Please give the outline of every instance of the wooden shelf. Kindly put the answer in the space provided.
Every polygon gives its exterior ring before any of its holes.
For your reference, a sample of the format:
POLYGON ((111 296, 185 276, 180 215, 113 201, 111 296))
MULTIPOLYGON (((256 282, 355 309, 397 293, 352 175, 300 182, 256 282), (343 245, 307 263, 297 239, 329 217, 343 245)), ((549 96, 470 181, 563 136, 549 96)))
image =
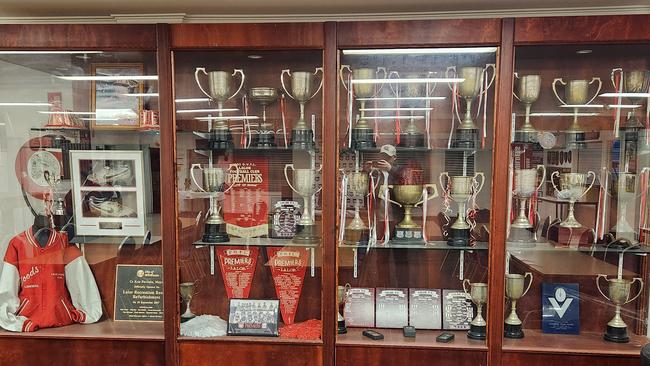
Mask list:
POLYGON ((35 332, 25 333, 12 332, 0 330, 0 337, 38 338, 65 339, 89 339, 112 340, 127 340, 150 341, 164 341, 163 322, 130 322, 124 321, 116 322, 109 320, 105 320, 97 323, 85 325, 83 324, 75 324, 63 327, 55 328, 42 329, 35 332))
POLYGON ((384 339, 376 341, 368 338, 362 335, 363 330, 368 328, 349 328, 347 334, 337 335, 336 346, 356 347, 360 346, 367 347, 385 347, 408 348, 433 349, 453 349, 474 350, 487 351, 486 341, 472 340, 468 338, 465 331, 422 330, 417 330, 416 338, 404 338, 402 329, 375 329, 384 335, 384 339), (436 342, 435 338, 443 332, 451 333, 455 335, 455 339, 451 342, 447 343, 436 342))
POLYGON ((236 336, 226 336, 214 337, 200 338, 180 336, 178 338, 179 342, 235 342, 254 343, 273 344, 304 345, 322 345, 322 340, 308 340, 273 337, 236 336))

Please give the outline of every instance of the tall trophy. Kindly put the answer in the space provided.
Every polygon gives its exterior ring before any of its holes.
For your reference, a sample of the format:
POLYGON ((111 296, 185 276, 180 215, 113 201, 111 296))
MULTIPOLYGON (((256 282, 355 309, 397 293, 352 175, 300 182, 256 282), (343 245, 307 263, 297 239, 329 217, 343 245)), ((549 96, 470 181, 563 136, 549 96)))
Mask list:
POLYGON ((233 98, 240 92, 244 85, 245 77, 242 69, 235 69, 232 73, 225 71, 214 71, 206 72, 206 68, 198 67, 195 71, 195 81, 202 92, 212 101, 216 101, 218 110, 218 117, 209 120, 210 124, 213 119, 217 122, 210 130, 210 135, 209 148, 216 150, 233 148, 232 136, 231 132, 222 111, 224 103, 233 98), (231 94, 231 82, 233 77, 240 73, 240 84, 236 91, 231 94), (208 91, 202 87, 199 74, 202 73, 208 77, 208 91))
POLYGON ((349 65, 342 65, 340 71, 339 75, 345 89, 349 91, 349 87, 345 81, 344 72, 346 70, 352 73, 352 80, 354 80, 352 87, 352 93, 359 103, 360 118, 351 129, 351 148, 358 149, 372 148, 376 146, 374 139, 374 132, 372 127, 365 118, 365 108, 367 99, 376 97, 382 89, 381 85, 375 90, 376 83, 364 83, 363 80, 378 79, 378 74, 383 73, 382 79, 386 79, 386 69, 380 66, 376 69, 370 68, 359 68, 351 69, 349 65))
MULTIPOLYGON (((416 126, 414 112, 412 108, 415 108, 419 105, 423 105, 423 101, 415 98, 421 98, 425 96, 425 88, 428 86, 424 83, 413 83, 412 82, 401 84, 400 97, 409 98, 402 101, 400 105, 410 109, 410 118, 407 126, 400 134, 400 141, 398 146, 410 148, 423 147, 425 143, 425 138, 424 133, 419 130, 416 126)), ((411 73, 406 75, 406 79, 413 79, 424 78, 424 76, 416 73, 411 73)))
POLYGON ((279 96, 278 89, 270 87, 256 87, 249 89, 248 94, 252 102, 262 106, 262 121, 260 124, 258 132, 258 138, 256 144, 256 148, 271 148, 276 146, 275 139, 275 133, 273 123, 268 123, 266 113, 268 106, 273 104, 278 100, 279 96))
MULTIPOLYGON (((636 96, 633 94, 647 93, 650 87, 650 71, 642 70, 633 70, 625 72, 620 68, 612 69, 611 76, 611 80, 614 87, 617 87, 616 79, 618 74, 620 78, 620 89, 624 93, 628 94, 627 98, 631 104, 636 105, 621 128, 626 133, 626 140, 636 140, 636 136, 627 136, 627 134, 633 134, 639 130, 644 128, 637 115, 636 110, 640 108, 645 98, 642 96, 636 96)), ((619 127, 618 125, 614 127, 615 133, 618 133, 619 127)))
POLYGON ((578 124, 578 113, 580 109, 588 106, 598 95, 602 87, 602 80, 598 77, 593 77, 591 81, 583 80, 571 80, 566 82, 561 78, 554 79, 552 86, 553 92, 562 105, 568 108, 573 108, 574 116, 572 123, 566 132, 566 144, 568 148, 584 148, 585 144, 584 142, 585 138, 584 134, 585 130, 578 124), (557 82, 565 86, 565 101, 560 97, 557 91, 557 82), (598 86, 594 96, 589 98, 589 86, 597 82, 598 86))
POLYGON ((556 192, 557 198, 569 200, 569 206, 567 218, 559 224, 559 226, 569 228, 580 228, 583 226, 576 219, 574 215, 574 205, 577 200, 581 198, 591 189, 595 182, 595 173, 592 171, 588 171, 587 174, 581 173, 560 173, 556 171, 551 174, 550 180, 556 192), (560 190, 556 185, 554 179, 555 176, 559 176, 560 186, 560 190), (587 182, 589 175, 592 175, 592 183, 587 187, 587 182))
POLYGON ((495 79, 496 71, 494 64, 489 64, 484 67, 461 67, 457 69, 455 65, 447 68, 446 74, 447 78, 451 78, 454 73, 457 78, 464 79, 458 83, 457 88, 458 95, 465 100, 466 108, 465 115, 456 130, 456 137, 454 141, 453 147, 470 149, 478 147, 478 127, 475 123, 472 117, 472 101, 480 95, 484 95, 491 86, 495 79), (484 77, 490 68, 494 70, 491 78, 486 87, 484 89, 484 77))
POLYGON ((471 226, 467 221, 466 214, 466 206, 468 201, 473 197, 477 196, 481 190, 485 182, 485 175, 481 172, 474 173, 474 176, 454 176, 450 177, 446 171, 440 174, 439 180, 444 196, 449 196, 453 200, 458 203, 458 215, 456 220, 450 227, 450 231, 447 242, 451 246, 469 246, 471 226), (446 181, 442 178, 446 176, 446 181))
POLYGON ((522 329, 522 322, 519 318, 516 312, 516 302, 527 293, 531 286, 533 278, 532 273, 526 271, 525 275, 517 274, 506 274, 505 284, 506 296, 511 301, 511 310, 509 315, 505 321, 504 336, 507 338, 519 339, 524 337, 524 333, 522 329), (529 282, 524 291, 525 277, 529 277, 529 282))
POLYGON ((229 242, 229 237, 225 229, 225 222, 221 214, 221 206, 219 202, 224 199, 224 195, 237 184, 239 177, 239 167, 234 164, 230 165, 236 169, 235 177, 229 187, 225 189, 225 185, 229 169, 214 167, 203 167, 199 164, 193 164, 190 170, 190 175, 193 182, 203 192, 208 193, 210 201, 209 215, 205 222, 205 230, 202 241, 208 243, 212 243, 229 242), (201 170, 203 178, 202 185, 198 184, 195 174, 196 169, 201 170))
POLYGON ((305 119, 305 104, 316 96, 323 86, 323 80, 322 76, 319 86, 313 92, 315 84, 314 80, 319 71, 322 75, 323 69, 319 67, 315 69, 315 72, 297 71, 292 72, 287 69, 283 70, 280 76, 282 88, 289 97, 297 101, 300 106, 300 118, 294 126, 291 133, 291 147, 298 149, 311 149, 315 146, 314 137, 314 132, 305 119), (291 93, 287 88, 284 79, 286 73, 291 79, 291 93))
POLYGON ((472 302, 476 305, 477 313, 476 317, 470 322, 470 329, 467 334, 467 338, 481 340, 486 339, 486 321, 482 315, 482 311, 483 305, 487 302, 488 288, 486 283, 470 283, 469 279, 465 279, 463 282, 463 291, 470 296, 472 302), (470 285, 470 290, 468 293, 466 285, 470 285))
POLYGON ((287 164, 284 169, 285 179, 292 190, 303 198, 304 204, 303 212, 299 221, 296 227, 296 235, 293 239, 293 242, 299 244, 317 244, 319 241, 319 236, 317 232, 315 222, 313 218, 314 213, 313 202, 313 196, 319 192, 323 187, 316 189, 316 175, 322 169, 322 165, 318 169, 310 168, 294 168, 294 164, 287 164), (293 171, 293 186, 288 173, 289 168, 293 171))
POLYGON ((179 289, 180 295, 185 304, 186 304, 185 311, 181 316, 180 322, 182 323, 189 320, 197 316, 191 311, 190 307, 192 298, 195 294, 195 282, 185 282, 179 284, 179 289))
POLYGON ((347 328, 345 319, 343 315, 345 306, 349 296, 349 292, 351 287, 349 283, 344 286, 337 286, 337 306, 338 310, 337 317, 337 334, 347 334, 347 328))
POLYGON ((627 333, 627 326, 621 316, 621 307, 626 304, 632 302, 640 296, 643 290, 643 280, 640 278, 635 278, 631 281, 623 278, 618 278, 608 279, 607 275, 599 274, 596 279, 597 287, 602 296, 613 303, 616 308, 614 317, 608 322, 606 332, 603 337, 607 341, 618 343, 625 343, 629 342, 629 337, 627 333), (639 282, 639 291, 634 297, 630 299, 631 287, 634 282, 639 282), (604 278, 608 283, 608 296, 604 294, 600 285, 600 278, 604 278))
POLYGON ((517 73, 514 73, 515 78, 519 80, 517 88, 517 92, 513 92, 514 97, 525 105, 525 122, 520 128, 515 131, 514 142, 533 142, 531 143, 537 142, 537 131, 531 123, 530 120, 530 113, 532 104, 538 100, 541 87, 541 75, 524 75, 520 77, 517 73))
POLYGON ((360 216, 360 208, 361 204, 369 192, 369 175, 365 172, 351 172, 347 174, 347 180, 348 184, 347 189, 347 196, 353 201, 354 209, 354 217, 350 223, 345 227, 345 244, 352 245, 357 245, 367 243, 369 238, 369 229, 360 216))

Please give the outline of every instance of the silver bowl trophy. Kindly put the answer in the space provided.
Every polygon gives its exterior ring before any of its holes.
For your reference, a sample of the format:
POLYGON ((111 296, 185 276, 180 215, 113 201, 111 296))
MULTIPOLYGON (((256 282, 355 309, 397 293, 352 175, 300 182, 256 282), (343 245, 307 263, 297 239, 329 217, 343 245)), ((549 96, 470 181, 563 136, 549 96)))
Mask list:
POLYGON ((284 169, 285 179, 292 190, 303 198, 304 204, 303 212, 299 221, 296 227, 296 235, 293 239, 293 242, 299 244, 317 244, 320 240, 313 217, 314 215, 313 196, 319 192, 323 187, 316 189, 316 175, 322 169, 322 165, 318 169, 312 168, 294 168, 294 164, 287 164, 284 169), (293 185, 291 182, 288 172, 290 168, 293 172, 293 185))
POLYGON ((191 301, 195 294, 195 282, 185 282, 179 284, 179 289, 180 295, 185 304, 185 312, 181 315, 180 322, 182 323, 196 317, 196 315, 192 313, 190 306, 191 306, 191 301))
POLYGON ((427 196, 426 201, 430 200, 438 196, 437 188, 435 184, 409 184, 407 185, 388 185, 388 188, 392 190, 396 201, 392 200, 388 197, 384 197, 384 190, 380 188, 379 197, 397 205, 404 209, 404 216, 402 220, 395 225, 395 233, 392 239, 393 244, 400 244, 423 243, 422 230, 422 226, 412 220, 412 209, 426 203, 423 194, 423 190, 427 189, 427 196))
POLYGON ((554 79, 552 86, 553 92, 562 105, 568 108, 572 108, 574 113, 573 122, 565 133, 566 138, 565 142, 566 148, 585 149, 585 130, 578 124, 578 115, 580 108, 588 108, 590 103, 597 97, 602 87, 602 83, 601 79, 597 77, 593 77, 591 81, 583 80, 571 80, 566 82, 561 78, 554 79), (557 91, 557 82, 565 86, 565 101, 560 97, 557 91), (593 97, 589 98, 589 86, 597 82, 599 84, 593 97))
POLYGON ((351 172, 346 174, 347 176, 347 196, 353 201, 354 209, 354 217, 346 227, 345 230, 345 244, 352 245, 360 245, 368 242, 369 238, 369 229, 360 216, 360 207, 369 192, 369 175, 365 172, 351 172))
POLYGON ((315 72, 297 71, 292 72, 287 69, 283 70, 280 77, 283 90, 291 98, 297 101, 300 106, 300 116, 298 121, 293 127, 291 134, 291 146, 296 149, 313 149, 315 145, 314 132, 305 119, 305 104, 316 96, 323 86, 323 80, 322 76, 319 86, 315 89, 315 76, 320 72, 322 75, 323 69, 319 67, 315 69, 315 72), (291 93, 287 88, 284 79, 286 73, 291 79, 291 93))
POLYGON ((337 334, 347 334, 347 328, 345 318, 343 317, 345 305, 348 300, 351 287, 349 283, 344 286, 337 286, 337 310, 338 308, 337 316, 337 334))
MULTIPOLYGON (((632 105, 636 105, 628 116, 624 124, 620 128, 624 133, 625 140, 632 141, 637 141, 639 131, 645 129, 637 115, 636 111, 639 109, 646 98, 642 96, 633 96, 636 94, 647 93, 650 87, 650 71, 642 70, 632 70, 625 73, 622 68, 612 69, 611 76, 611 80, 614 86, 617 87, 616 78, 617 72, 620 77, 620 90, 624 93, 628 94, 627 99, 632 105)), ((614 128, 615 132, 618 136, 619 127, 617 124, 614 128)), ((617 112, 620 113, 620 108, 617 112)))
POLYGON ((481 340, 486 339, 486 320, 483 318, 482 313, 483 305, 487 303, 488 291, 488 285, 485 283, 470 283, 470 279, 465 279, 463 282, 463 291, 470 296, 471 300, 476 306, 477 315, 470 323, 470 329, 467 334, 467 338, 481 340), (470 290, 468 293, 466 285, 470 285, 470 290))
POLYGON ((509 316, 505 319, 504 336, 507 338, 519 339, 524 337, 524 333, 522 329, 522 322, 519 318, 516 312, 516 302, 526 294, 532 285, 533 278, 532 273, 526 271, 525 275, 517 274, 506 274, 505 279, 505 283, 506 297, 511 301, 511 310, 509 316), (529 282, 524 291, 525 282, 525 277, 529 277, 529 282))
POLYGON ((517 87, 516 92, 513 92, 514 97, 525 105, 525 120, 523 125, 514 132, 514 142, 534 143, 538 141, 537 135, 537 131, 531 123, 530 120, 530 113, 532 104, 538 100, 541 88, 541 75, 524 75, 520 77, 517 73, 514 73, 515 78, 519 80, 517 87))
POLYGON ((571 228, 580 228, 583 226, 576 219, 574 215, 574 203, 581 198, 591 189, 595 182, 595 173, 592 171, 588 171, 587 174, 581 173, 560 173, 556 171, 551 174, 550 179, 556 192, 557 198, 569 200, 569 205, 567 218, 559 224, 560 227, 571 228), (556 185, 554 179, 555 176, 559 176, 560 184, 560 189, 556 185), (591 184, 587 187, 587 182, 589 175, 593 175, 591 184))
MULTIPOLYGON (((386 79, 386 69, 381 67, 376 69, 370 68, 359 68, 351 69, 349 65, 342 65, 340 71, 339 76, 345 89, 350 92, 348 84, 347 86, 344 76, 344 70, 351 72, 353 81, 352 90, 353 95, 359 103, 360 118, 351 129, 351 148, 356 149, 363 149, 376 147, 373 128, 365 118, 366 100, 377 96, 381 90, 382 86, 380 86, 375 90, 376 83, 364 83, 363 80, 380 79, 386 79), (383 77, 379 78, 378 74, 383 71, 383 77)), ((350 112, 352 116, 352 109, 350 112)))
POLYGON ((270 87, 255 87, 248 90, 248 95, 251 101, 261 106, 262 108, 262 121, 259 126, 256 142, 255 142, 254 146, 258 148, 269 148, 276 147, 274 124, 267 122, 267 106, 274 104, 279 98, 279 93, 278 89, 270 87))
POLYGON ((192 164, 190 171, 190 176, 195 185, 199 187, 201 191, 209 194, 210 206, 205 223, 205 230, 202 241, 206 243, 212 243, 229 242, 229 237, 225 229, 225 222, 221 214, 221 207, 219 201, 224 199, 224 194, 226 193, 236 185, 239 178, 239 167, 236 165, 230 165, 236 169, 235 177, 228 188, 225 188, 229 169, 214 167, 203 167, 199 164, 192 164), (202 185, 199 185, 194 173, 196 168, 201 170, 203 178, 202 185))
POLYGON ((229 149, 233 147, 232 135, 228 125, 226 122, 227 118, 223 116, 223 106, 225 102, 233 98, 240 92, 244 85, 245 77, 242 69, 235 69, 232 73, 225 71, 214 71, 206 72, 206 68, 198 67, 195 71, 195 81, 202 92, 212 101, 216 101, 218 112, 218 118, 209 117, 209 123, 211 124, 212 120, 216 120, 216 125, 210 128, 210 134, 209 147, 214 150, 229 149), (233 77, 239 74, 241 78, 240 84, 235 92, 231 94, 231 84, 233 77), (199 75, 201 72, 208 77, 208 91, 202 87, 199 75))
POLYGON ((545 181, 546 170, 544 165, 538 165, 536 169, 516 169, 514 172, 514 186, 513 195, 519 199, 519 214, 511 225, 511 231, 508 239, 508 243, 520 244, 524 245, 528 244, 535 245, 534 240, 534 225, 530 221, 526 213, 528 199, 540 190, 545 181), (541 171, 540 183, 538 185, 538 173, 541 171))
POLYGON ((471 225, 467 222, 466 213, 466 207, 467 203, 471 198, 476 196, 481 190, 485 182, 485 177, 482 172, 478 172, 473 176, 452 176, 451 178, 447 172, 442 172, 439 178, 441 187, 444 195, 447 195, 458 204, 458 214, 457 218, 451 226, 447 241, 448 245, 453 246, 468 246, 470 241, 471 225), (442 178, 446 176, 446 181, 442 178), (481 178, 479 183, 479 177, 481 178))
POLYGON ((620 278, 607 279, 607 275, 599 274, 596 279, 597 288, 601 295, 614 304, 616 308, 614 317, 607 323, 607 330, 603 337, 607 341, 619 343, 625 343, 629 342, 629 337, 627 331, 627 326, 621 317, 621 307, 626 304, 632 302, 640 296, 643 290, 643 280, 640 278, 635 278, 631 280, 620 278), (600 283, 601 277, 608 281, 608 296, 604 294, 601 288, 600 283), (631 287, 634 282, 639 282, 639 291, 634 297, 630 298, 631 287))

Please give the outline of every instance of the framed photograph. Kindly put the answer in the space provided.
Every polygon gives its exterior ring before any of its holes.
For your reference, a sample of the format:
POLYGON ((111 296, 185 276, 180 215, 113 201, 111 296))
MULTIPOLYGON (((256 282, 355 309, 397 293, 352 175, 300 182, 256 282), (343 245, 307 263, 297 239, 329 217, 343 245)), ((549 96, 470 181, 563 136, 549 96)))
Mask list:
POLYGON ((72 177, 74 215, 77 235, 104 236, 144 236, 146 231, 146 201, 144 187, 143 151, 134 150, 130 151, 119 150, 73 151, 70 154, 72 177))
POLYGON ((279 315, 279 300, 262 300, 240 299, 231 299, 230 302, 227 334, 234 336, 280 336, 278 331, 279 315))
POLYGON ((140 113, 143 108, 142 97, 133 94, 143 94, 144 86, 143 81, 129 79, 128 76, 143 76, 144 69, 143 64, 112 63, 114 64, 92 64, 91 75, 99 77, 106 76, 111 80, 93 80, 91 87, 91 111, 95 112, 94 120, 91 121, 91 128, 101 130, 114 130, 119 129, 134 130, 139 128, 140 113), (124 80, 116 79, 115 76, 125 76, 124 80))

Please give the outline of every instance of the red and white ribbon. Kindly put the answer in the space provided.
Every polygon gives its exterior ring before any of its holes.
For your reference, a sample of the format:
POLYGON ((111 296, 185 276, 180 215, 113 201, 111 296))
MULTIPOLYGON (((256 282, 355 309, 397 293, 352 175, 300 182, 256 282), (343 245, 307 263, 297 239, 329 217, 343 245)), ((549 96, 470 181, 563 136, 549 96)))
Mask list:
POLYGON ((350 72, 347 77, 347 86, 348 84, 347 92, 348 90, 347 97, 347 103, 346 107, 347 111, 347 125, 348 147, 351 148, 352 146, 352 132, 353 118, 354 100, 354 96, 352 82, 352 73, 350 72))

